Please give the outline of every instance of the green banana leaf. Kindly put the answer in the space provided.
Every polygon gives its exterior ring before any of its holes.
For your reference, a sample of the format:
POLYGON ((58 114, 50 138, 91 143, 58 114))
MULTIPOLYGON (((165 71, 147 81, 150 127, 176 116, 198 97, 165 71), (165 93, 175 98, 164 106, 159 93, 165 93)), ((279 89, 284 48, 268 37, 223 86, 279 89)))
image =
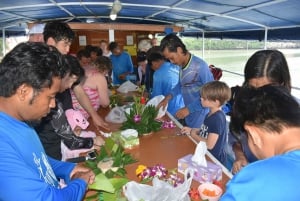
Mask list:
POLYGON ((89 184, 89 189, 101 191, 105 191, 110 193, 114 193, 115 192, 115 188, 114 187, 108 178, 102 173, 101 173, 97 175, 96 174, 95 181, 93 184, 89 184))

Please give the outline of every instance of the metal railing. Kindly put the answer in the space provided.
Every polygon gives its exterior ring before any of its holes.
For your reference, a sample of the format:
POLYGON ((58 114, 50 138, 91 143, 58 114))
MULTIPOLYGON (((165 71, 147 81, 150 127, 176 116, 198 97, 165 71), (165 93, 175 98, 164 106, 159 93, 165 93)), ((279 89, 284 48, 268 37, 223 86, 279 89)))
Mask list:
MULTIPOLYGON (((296 98, 300 100, 300 87, 293 86, 291 87, 292 89, 292 95, 296 97, 296 98)), ((238 73, 231 71, 223 69, 222 70, 222 71, 228 73, 242 77, 244 77, 244 74, 238 73)), ((226 79, 223 80, 226 82, 226 79)))

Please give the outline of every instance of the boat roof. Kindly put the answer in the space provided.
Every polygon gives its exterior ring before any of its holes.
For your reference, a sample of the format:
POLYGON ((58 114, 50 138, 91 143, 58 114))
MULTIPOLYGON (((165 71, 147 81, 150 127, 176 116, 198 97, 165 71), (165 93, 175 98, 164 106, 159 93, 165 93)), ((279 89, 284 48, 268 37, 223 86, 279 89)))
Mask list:
POLYGON ((191 36, 202 37, 203 32, 205 37, 247 39, 264 40, 266 31, 269 40, 296 40, 300 39, 300 5, 299 0, 119 0, 122 6, 117 15, 117 19, 113 21, 109 17, 113 4, 114 0, 99 1, 95 0, 0 0, 0 27, 6 36, 15 35, 26 35, 27 23, 44 22, 52 20, 61 20, 66 22, 93 23, 121 23, 144 24, 152 24, 169 26, 174 25, 183 27, 183 31, 178 34, 185 36, 191 36))

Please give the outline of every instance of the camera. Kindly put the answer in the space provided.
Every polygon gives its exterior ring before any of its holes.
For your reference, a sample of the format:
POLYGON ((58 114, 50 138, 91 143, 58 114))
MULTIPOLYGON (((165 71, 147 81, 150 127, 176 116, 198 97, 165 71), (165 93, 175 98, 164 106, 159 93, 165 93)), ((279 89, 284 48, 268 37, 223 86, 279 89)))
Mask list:
POLYGON ((92 150, 88 152, 87 155, 87 160, 95 160, 97 156, 97 154, 96 150, 92 150))

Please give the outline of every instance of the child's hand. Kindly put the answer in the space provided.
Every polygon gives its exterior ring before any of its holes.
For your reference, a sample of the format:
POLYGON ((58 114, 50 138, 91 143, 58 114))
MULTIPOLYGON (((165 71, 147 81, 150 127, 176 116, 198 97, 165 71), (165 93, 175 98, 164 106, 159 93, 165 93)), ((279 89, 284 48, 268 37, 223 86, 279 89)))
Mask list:
POLYGON ((184 127, 181 129, 181 133, 187 135, 189 135, 191 132, 192 128, 188 127, 184 127))

